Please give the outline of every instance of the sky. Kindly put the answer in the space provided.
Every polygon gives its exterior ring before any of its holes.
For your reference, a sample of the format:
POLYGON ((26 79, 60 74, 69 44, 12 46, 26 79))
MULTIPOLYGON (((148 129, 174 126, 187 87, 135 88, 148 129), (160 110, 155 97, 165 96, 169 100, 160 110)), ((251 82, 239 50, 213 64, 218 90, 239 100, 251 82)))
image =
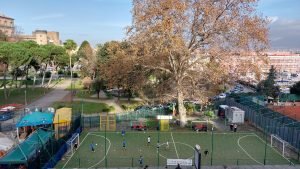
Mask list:
MULTIPOLYGON (((126 31, 125 27, 131 25, 131 11, 132 5, 131 0, 12 0, 0 0, 0 13, 15 19, 15 25, 25 34, 31 34, 34 30, 39 29, 51 31, 59 31, 61 40, 63 41, 67 39, 74 39, 79 45, 83 40, 87 40, 93 45, 112 40, 121 40, 126 38, 126 31)), ((260 0, 257 7, 262 16, 270 17, 271 22, 269 26, 270 30, 270 35, 271 49, 278 50, 300 50, 300 0, 260 0)))

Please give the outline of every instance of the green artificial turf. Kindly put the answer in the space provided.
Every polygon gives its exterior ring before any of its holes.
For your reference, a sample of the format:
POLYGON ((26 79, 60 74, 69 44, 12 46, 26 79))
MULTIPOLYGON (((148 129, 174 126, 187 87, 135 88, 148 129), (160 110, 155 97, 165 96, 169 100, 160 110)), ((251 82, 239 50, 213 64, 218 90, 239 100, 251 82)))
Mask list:
MULTIPOLYGON (((167 159, 185 159, 189 158, 193 159, 194 152, 193 147, 197 144, 201 146, 202 152, 207 149, 210 153, 206 156, 202 153, 202 165, 230 165, 260 165, 264 164, 265 145, 263 140, 256 135, 251 133, 228 133, 224 134, 220 133, 215 133, 212 138, 211 132, 206 133, 186 132, 152 132, 127 132, 124 137, 118 132, 107 132, 106 135, 107 140, 105 145, 105 132, 99 132, 83 133, 80 138, 80 146, 73 156, 65 159, 59 162, 56 168, 86 168, 93 167, 91 168, 114 167, 139 167, 139 157, 142 155, 144 159, 144 165, 153 166, 165 166, 167 159), (91 151, 90 146, 92 143, 97 145, 94 152, 91 151), (126 149, 123 149, 122 144, 124 138, 126 141, 127 145, 126 149), (151 135, 151 144, 147 146, 147 137, 151 135), (157 148, 158 136, 159 138, 159 154, 157 148), (107 157, 105 160, 105 146, 107 151, 107 157), (169 150, 166 146, 166 142, 169 142, 169 150)), ((277 152, 268 145, 266 148, 266 164, 270 165, 281 164, 288 164, 290 163, 277 152)))

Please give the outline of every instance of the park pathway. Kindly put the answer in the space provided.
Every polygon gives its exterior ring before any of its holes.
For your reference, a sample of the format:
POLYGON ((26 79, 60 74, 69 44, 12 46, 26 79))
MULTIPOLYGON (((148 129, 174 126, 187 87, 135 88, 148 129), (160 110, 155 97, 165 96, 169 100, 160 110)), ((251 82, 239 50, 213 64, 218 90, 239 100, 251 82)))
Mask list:
POLYGON ((42 107, 42 108, 51 106, 54 102, 60 101, 67 96, 70 92, 71 91, 65 90, 69 85, 70 87, 71 82, 68 78, 68 80, 64 80, 64 81, 54 86, 52 91, 48 93, 44 96, 37 100, 33 102, 28 105, 27 104, 27 108, 29 108, 42 107))
POLYGON ((91 102, 96 103, 104 103, 110 106, 112 106, 116 109, 112 112, 115 113, 120 113, 125 111, 116 103, 114 99, 107 100, 103 100, 99 99, 100 100, 93 99, 79 98, 75 98, 72 100, 77 101, 91 102))
MULTIPOLYGON (((37 107, 43 108, 51 106, 54 102, 60 101, 70 93, 70 91, 65 90, 71 83, 71 81, 67 79, 60 83, 54 86, 53 85, 52 91, 43 96, 37 100, 27 105, 26 108, 30 108, 31 109, 37 107)), ((17 111, 15 117, 9 120, 1 122, 2 125, 6 125, 5 124, 9 125, 13 125, 17 122, 20 117, 21 113, 23 113, 23 110, 17 111)))

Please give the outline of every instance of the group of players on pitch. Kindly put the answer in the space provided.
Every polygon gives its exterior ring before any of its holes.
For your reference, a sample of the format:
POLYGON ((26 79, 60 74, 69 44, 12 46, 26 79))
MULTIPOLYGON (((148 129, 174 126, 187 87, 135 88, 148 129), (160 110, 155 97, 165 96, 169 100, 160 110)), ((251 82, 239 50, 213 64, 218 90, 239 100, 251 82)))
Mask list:
MULTIPOLYGON (((123 130, 122 129, 121 134, 123 137, 122 146, 124 151, 125 149, 126 151, 126 146, 127 146, 125 138, 125 130, 123 130)), ((151 142, 151 138, 149 135, 147 138, 147 146, 150 146, 151 142)), ((166 147, 165 147, 167 151, 169 148, 169 141, 168 141, 164 144, 166 144, 166 147)), ((157 144, 157 148, 159 148, 161 146, 158 142, 157 144)))

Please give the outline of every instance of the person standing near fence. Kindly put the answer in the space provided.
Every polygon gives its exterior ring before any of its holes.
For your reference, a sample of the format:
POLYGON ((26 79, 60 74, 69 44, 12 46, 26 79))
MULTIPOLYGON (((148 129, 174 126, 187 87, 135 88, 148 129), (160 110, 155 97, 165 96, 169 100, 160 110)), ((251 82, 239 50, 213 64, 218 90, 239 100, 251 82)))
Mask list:
POLYGON ((233 126, 234 126, 232 122, 230 125, 230 131, 233 131, 233 126))
POLYGON ((237 124, 234 124, 234 132, 237 132, 237 124))

